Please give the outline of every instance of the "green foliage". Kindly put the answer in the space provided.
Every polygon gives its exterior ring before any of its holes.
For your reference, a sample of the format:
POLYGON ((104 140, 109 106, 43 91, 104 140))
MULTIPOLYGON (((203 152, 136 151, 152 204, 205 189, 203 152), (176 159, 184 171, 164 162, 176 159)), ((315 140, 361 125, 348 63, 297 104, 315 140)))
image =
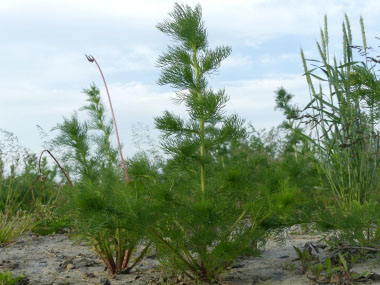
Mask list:
POLYGON ((162 168, 163 175, 156 186, 155 197, 161 204, 160 208, 165 209, 157 223, 150 231, 151 238, 156 244, 161 262, 173 271, 183 273, 193 280, 212 282, 218 281, 220 275, 237 257, 252 251, 252 244, 263 243, 272 229, 299 221, 301 217, 294 218, 294 204, 307 204, 299 196, 299 189, 289 181, 289 172, 296 171, 297 165, 291 170, 286 167, 282 169, 286 162, 276 158, 258 138, 251 137, 252 141, 248 141, 248 134, 243 121, 236 115, 226 116, 224 111, 228 98, 223 90, 215 91, 208 87, 208 76, 215 71, 232 50, 228 47, 209 48, 200 5, 194 8, 184 5, 175 4, 173 12, 169 14, 170 18, 157 25, 158 29, 171 37, 175 43, 158 59, 158 65, 162 71, 158 83, 167 84, 176 89, 175 103, 185 105, 188 115, 186 119, 167 111, 162 116, 155 119, 156 126, 162 133, 161 147, 170 157, 162 168))
POLYGON ((217 47, 213 50, 208 48, 207 34, 202 18, 201 8, 198 4, 194 9, 185 5, 175 4, 173 12, 169 14, 170 18, 157 25, 158 29, 173 38, 178 44, 169 47, 167 52, 160 56, 158 60, 158 65, 162 70, 158 83, 162 85, 168 84, 177 90, 175 102, 186 106, 189 118, 187 121, 172 113, 166 111, 163 116, 155 119, 156 127, 162 131, 162 146, 165 152, 174 156, 186 163, 180 163, 190 171, 200 172, 200 180, 202 192, 206 191, 206 174, 208 166, 213 163, 212 154, 217 148, 226 147, 231 141, 244 137, 244 130, 242 126, 243 121, 235 115, 226 118, 223 111, 228 98, 224 90, 214 91, 208 88, 208 76, 217 70, 221 63, 231 52, 231 48, 223 46, 217 47), (194 169, 195 164, 199 169, 194 169))
POLYGON ((380 208, 379 204, 374 201, 361 204, 359 202, 355 202, 345 205, 336 205, 335 201, 331 201, 323 205, 319 210, 318 216, 319 220, 318 223, 321 230, 336 230, 335 234, 338 239, 348 241, 351 245, 366 246, 374 247, 378 248, 380 245, 378 241, 380 235, 377 224, 380 218, 379 212, 380 208))
POLYGON ((69 212, 69 220, 73 221, 74 228, 79 237, 88 241, 103 260, 111 274, 127 273, 138 263, 148 250, 150 243, 146 242, 146 247, 135 259, 131 266, 131 261, 136 247, 145 241, 145 232, 147 227, 155 218, 154 211, 149 211, 147 202, 150 198, 150 190, 156 179, 157 169, 144 154, 138 154, 127 162, 131 172, 131 182, 126 185, 117 157, 117 151, 110 142, 110 137, 113 127, 112 121, 106 122, 105 108, 100 98, 99 90, 94 85, 83 91, 88 97, 88 104, 81 109, 89 113, 90 120, 83 123, 79 121, 75 113, 70 119, 64 119, 63 123, 58 125, 55 129, 61 131, 54 141, 56 146, 64 150, 63 156, 64 160, 72 174, 76 176, 77 181, 73 189, 66 189, 65 196, 69 201, 61 210, 69 212))
POLYGON ((304 129, 303 129, 299 120, 300 111, 297 106, 290 104, 291 100, 294 96, 294 95, 288 93, 285 89, 281 87, 276 92, 276 105, 275 109, 281 109, 286 118, 286 120, 281 124, 281 128, 286 131, 285 139, 286 141, 286 145, 284 145, 284 152, 293 152, 297 160, 297 156, 314 156, 309 139, 304 133, 304 129))
POLYGON ((12 273, 9 271, 8 271, 5 273, 0 272, 0 285, 13 285, 18 284, 18 282, 24 278, 24 276, 23 274, 17 277, 14 277, 12 273))
POLYGON ((321 262, 321 256, 317 257, 310 252, 308 247, 301 250, 295 246, 294 248, 301 263, 303 273, 308 271, 312 274, 307 276, 310 279, 318 284, 357 284, 354 282, 364 282, 369 280, 369 272, 366 271, 360 274, 352 270, 353 267, 362 255, 360 254, 350 254, 350 251, 343 253, 339 251, 335 251, 330 257, 325 257, 321 262))
POLYGON ((333 262, 331 258, 326 258, 324 262, 318 263, 309 263, 307 269, 309 269, 312 275, 313 276, 308 276, 308 278, 319 284, 357 284, 354 282, 364 282, 369 280, 368 276, 370 275, 368 271, 358 273, 352 270, 353 265, 356 263, 360 255, 350 255, 339 253, 337 255, 337 259, 333 262))
MULTIPOLYGON (((344 275, 344 272, 341 272, 341 267, 337 264, 336 263, 333 267, 333 264, 330 258, 327 258, 323 261, 325 262, 313 264, 309 263, 308 268, 310 271, 313 277, 308 277, 316 282, 328 282, 326 283, 343 281, 340 275, 344 275)), ((343 256, 342 257, 345 263, 346 262, 343 256)), ((340 253, 339 258, 341 255, 340 253)), ((342 260, 341 257, 340 260, 342 260)))
POLYGON ((66 168, 69 173, 80 175, 80 179, 89 179, 93 178, 97 175, 91 172, 96 161, 88 158, 90 151, 88 129, 87 123, 80 123, 76 112, 69 118, 64 118, 63 124, 59 124, 52 130, 56 130, 60 131, 60 135, 57 136, 53 142, 58 147, 63 147, 67 149, 62 158, 66 165, 66 168))
POLYGON ((380 97, 380 83, 372 66, 368 64, 366 57, 363 62, 354 61, 352 37, 347 16, 343 25, 343 61, 338 63, 336 57, 330 59, 327 34, 327 24, 321 34, 321 42, 317 44, 321 60, 313 60, 314 68, 310 69, 302 51, 301 52, 306 77, 311 93, 311 100, 300 117, 314 130, 309 137, 314 143, 320 159, 320 169, 326 180, 326 185, 331 189, 338 200, 343 203, 348 203, 355 201, 362 203, 370 201, 376 195, 378 187, 378 180, 379 146, 378 134, 375 128, 380 118, 376 107, 380 97), (319 89, 317 92, 312 79, 319 81, 319 89), (323 90, 322 85, 327 87, 327 92, 323 90))
POLYGON ((51 200, 55 198, 56 190, 60 185, 57 181, 57 172, 56 168, 50 168, 45 157, 41 162, 41 172, 46 181, 45 183, 38 182, 38 160, 36 155, 24 149, 20 146, 17 146, 18 142, 16 137, 11 133, 5 131, 5 137, 3 141, 0 141, 0 145, 3 149, 0 153, 0 211, 4 211, 6 207, 8 211, 16 212, 19 208, 33 213, 35 203, 49 204, 51 200), (8 149, 11 144, 12 148, 8 149))
POLYGON ((24 233, 30 231, 33 227, 35 223, 35 217, 31 214, 27 213, 24 211, 20 210, 15 213, 8 211, 6 208, 4 211, 0 211, 0 244, 6 244, 12 242, 24 233))
POLYGON ((379 137, 377 127, 380 119, 378 105, 380 97, 380 84, 374 66, 376 62, 370 60, 366 43, 363 21, 361 18, 361 25, 363 41, 363 48, 353 45, 348 17, 346 16, 343 25, 343 55, 340 61, 335 57, 331 57, 329 51, 329 42, 326 16, 324 28, 321 32, 321 40, 317 44, 320 60, 306 59, 301 49, 301 55, 305 73, 311 96, 310 102, 301 110, 297 107, 290 104, 292 97, 282 87, 277 91, 276 102, 276 107, 282 110, 287 119, 282 126, 288 132, 286 138, 288 144, 284 149, 289 153, 293 152, 296 160, 300 159, 315 163, 313 177, 319 176, 319 185, 309 197, 314 199, 314 213, 311 217, 323 229, 337 230, 335 235, 361 245, 374 242, 376 229, 379 223, 377 215, 379 187, 379 137), (360 56, 365 57, 360 61, 354 59, 355 48, 360 50, 360 56))
MULTIPOLYGON (((43 235, 47 235, 58 232, 67 230, 72 228, 73 222, 69 218, 66 211, 62 211, 63 205, 67 203, 66 196, 58 195, 57 199, 46 205, 39 203, 35 203, 34 214, 38 219, 35 225, 32 230, 34 234, 43 235)), ((71 192, 73 190, 70 188, 71 192)))
POLYGON ((1 218, 0 227, 0 243, 7 243, 11 242, 26 231, 34 230, 34 226, 42 224, 49 226, 47 221, 51 221, 55 211, 48 212, 43 209, 54 209, 58 206, 57 201, 62 186, 59 180, 56 167, 51 167, 46 158, 42 158, 40 162, 35 154, 31 153, 19 145, 17 138, 12 133, 1 130, 4 137, 0 142, 1 149, 0 154, 0 214, 1 218), (39 171, 38 164, 40 164, 40 172, 39 171))
MULTIPOLYGON (((294 250, 295 250, 299 260, 300 260, 302 268, 302 273, 306 272, 314 258, 314 256, 310 254, 308 248, 306 248, 302 250, 294 246, 293 245, 294 250)), ((321 273, 320 272, 319 268, 313 268, 317 273, 321 273)))

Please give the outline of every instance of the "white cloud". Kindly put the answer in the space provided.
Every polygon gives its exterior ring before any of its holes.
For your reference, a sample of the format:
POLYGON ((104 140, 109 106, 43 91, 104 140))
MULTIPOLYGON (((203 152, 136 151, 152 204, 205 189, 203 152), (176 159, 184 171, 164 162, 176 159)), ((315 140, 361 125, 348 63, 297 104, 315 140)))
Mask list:
POLYGON ((287 62, 296 60, 300 60, 300 54, 298 53, 287 53, 275 55, 266 53, 268 54, 259 55, 259 62, 263 64, 275 63, 284 62, 285 65, 286 63, 287 62))
POLYGON ((317 1, 307 0, 303 1, 295 0, 286 1, 278 0, 256 1, 234 1, 222 0, 216 5, 215 1, 206 1, 202 2, 206 16, 210 19, 209 24, 213 30, 222 29, 225 35, 230 35, 241 38, 256 45, 264 40, 286 35, 319 36, 319 29, 323 24, 323 16, 327 14, 331 25, 339 29, 331 29, 331 35, 340 35, 341 31, 341 24, 345 13, 352 17, 353 23, 358 23, 358 16, 363 15, 364 19, 368 19, 368 24, 372 26, 380 11, 380 6, 376 0, 363 1, 337 1, 325 0, 317 1))
POLYGON ((10 86, 23 86, 26 84, 42 86, 52 84, 56 84, 60 82, 70 82, 87 79, 89 75, 94 75, 95 73, 83 55, 80 51, 74 51, 55 48, 54 46, 43 45, 36 43, 32 43, 28 45, 9 44, 0 46, 0 59, 3 65, 8 67, 0 69, 0 75, 8 80, 0 82, 0 86, 4 84, 10 86))
MULTIPOLYGON (((155 25, 167 17, 174 4, 173 0, 111 0, 107 1, 97 0, 3 0, 0 6, 0 78, 0 126, 18 134, 23 143, 36 150, 40 144, 35 126, 39 124, 48 129, 60 121, 63 115, 67 116, 85 102, 84 95, 79 92, 93 81, 103 89, 103 84, 97 69, 84 58, 84 52, 94 55, 102 67, 108 81, 117 117, 126 142, 131 135, 131 124, 140 121, 152 127, 154 116, 159 116, 166 108, 184 113, 183 109, 173 105, 170 99, 172 93, 165 88, 156 86, 157 72, 155 65, 156 58, 170 43, 170 39, 156 30, 155 25)), ((234 53, 222 64, 223 72, 233 74, 234 78, 249 79, 222 83, 231 98, 228 107, 229 111, 236 112, 260 128, 278 124, 282 119, 280 112, 274 112, 274 91, 281 86, 296 95, 295 102, 305 103, 308 97, 306 84, 300 69, 300 75, 294 75, 295 71, 285 64, 294 61, 300 50, 284 51, 284 45, 292 44, 304 48, 307 57, 316 57, 314 41, 319 38, 319 27, 323 25, 323 14, 328 13, 333 52, 341 38, 341 25, 345 11, 350 16, 355 41, 360 44, 359 16, 363 15, 367 29, 368 42, 374 47, 372 39, 376 36, 380 6, 377 0, 358 1, 342 0, 301 1, 297 0, 188 0, 188 4, 192 6, 199 2, 202 6, 211 45, 224 44, 232 46, 234 53), (254 64, 262 62, 280 66, 282 74, 276 73, 276 66, 271 75, 261 73, 254 64), (282 42, 277 46, 268 47, 267 42, 272 40, 282 42), (257 78, 248 78, 249 74, 252 69, 257 74, 257 78), (311 47, 302 41, 313 42, 311 47), (289 68, 288 74, 283 72, 289 68)))
POLYGON ((247 55, 236 55, 232 54, 224 61, 223 61, 222 65, 224 69, 230 69, 245 68, 252 67, 253 61, 252 57, 247 55))
MULTIPOLYGON (((15 14, 25 19, 36 19, 52 21, 59 21, 64 20, 79 21, 115 19, 121 18, 132 21, 137 19, 151 22, 161 15, 167 13, 172 7, 172 1, 163 1, 145 0, 141 1, 125 0, 111 0, 107 1, 97 0, 83 0, 79 1, 73 0, 36 0, 32 1, 26 0, 14 0, 10 1, 3 1, 0 7, 0 13, 4 15, 15 14)), ((103 25, 107 25, 106 21, 103 25)))
POLYGON ((171 103, 170 99, 173 95, 173 92, 163 92, 160 87, 152 85, 143 84, 142 82, 130 82, 125 84, 119 83, 110 85, 109 89, 115 105, 115 109, 119 109, 121 113, 132 113, 133 115, 131 119, 138 117, 140 118, 145 117, 151 118, 152 116, 161 114, 166 108, 170 107, 171 103))
POLYGON ((259 127, 269 127, 280 123, 274 110, 275 104, 275 92, 278 88, 283 87, 290 93, 295 95, 294 99, 294 103, 304 105, 308 100, 307 85, 305 80, 306 79, 299 75, 286 74, 282 75, 276 75, 276 77, 268 76, 264 78, 240 81, 226 82, 226 91, 230 96, 230 101, 228 105, 228 110, 241 114, 255 125, 255 121, 259 119, 255 112, 266 113, 265 118, 261 118, 260 121, 265 121, 267 125, 263 125, 259 127), (272 117, 275 118, 273 121, 272 117))
POLYGON ((148 46, 144 45, 134 44, 135 45, 130 45, 123 49, 119 48, 111 47, 106 47, 96 48, 94 52, 97 56, 102 57, 108 60, 103 63, 107 66, 104 69, 105 72, 126 72, 143 71, 147 71, 155 69, 155 63, 158 56, 159 52, 148 46))

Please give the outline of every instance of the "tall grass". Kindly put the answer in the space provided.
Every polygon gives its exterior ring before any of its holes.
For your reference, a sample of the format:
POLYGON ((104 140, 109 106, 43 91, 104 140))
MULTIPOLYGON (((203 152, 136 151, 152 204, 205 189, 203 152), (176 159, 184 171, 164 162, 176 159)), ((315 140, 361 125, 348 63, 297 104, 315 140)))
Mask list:
MULTIPOLYGON (((379 134, 375 127, 379 122, 379 115, 376 107, 380 100, 380 83, 376 76, 375 71, 365 57, 360 61, 355 61, 354 57, 355 51, 349 21, 347 15, 343 24, 343 56, 341 60, 330 56, 329 40, 326 16, 324 28, 321 32, 321 39, 317 46, 320 56, 320 60, 307 60, 301 49, 301 55, 306 77, 310 92, 311 100, 303 111, 301 119, 310 127, 310 139, 314 144, 320 160, 320 168, 337 200, 343 203, 349 203, 355 201, 361 204, 369 201, 377 194, 379 178, 377 174, 380 156, 379 134)), ((365 51, 367 49, 363 23, 361 19, 362 39, 365 51)))
POLYGON ((0 225, 0 243, 9 243, 25 232, 33 230, 35 226, 44 223, 52 218, 53 209, 55 208, 59 190, 61 186, 57 174, 57 168, 50 166, 45 158, 39 160, 36 155, 23 147, 19 143, 17 137, 10 132, 4 130, 0 130, 1 139, 0 140, 0 214, 1 218, 0 225), (42 183, 40 178, 43 178, 44 182, 42 183))
POLYGON ((4 202, 0 208, 0 245, 9 243, 15 240, 21 235, 26 232, 31 230, 35 224, 35 218, 33 214, 19 208, 22 202, 17 200, 17 195, 10 185, 6 188, 0 188, 2 192, 6 193, 6 198, 4 202))
POLYGON ((20 210, 15 213, 12 212, 7 209, 4 211, 0 211, 0 245, 9 243, 15 240, 21 235, 26 232, 31 231, 35 224, 35 219, 34 215, 21 210, 20 210))
POLYGON ((369 56, 363 21, 360 18, 360 26, 362 34, 362 46, 354 45, 349 20, 346 15, 342 27, 343 35, 342 56, 340 60, 330 54, 327 20, 325 16, 324 27, 321 31, 321 40, 317 44, 320 60, 306 59, 301 49, 301 55, 311 99, 305 108, 297 114, 299 119, 304 123, 310 134, 306 136, 315 149, 322 188, 316 194, 318 208, 314 218, 323 229, 334 229, 338 236, 353 243, 363 245, 380 246, 375 240, 379 238, 376 233, 380 218, 377 210, 379 206, 379 182, 380 144, 378 126, 380 119, 379 107, 380 99, 380 82, 376 73, 375 63, 369 56))

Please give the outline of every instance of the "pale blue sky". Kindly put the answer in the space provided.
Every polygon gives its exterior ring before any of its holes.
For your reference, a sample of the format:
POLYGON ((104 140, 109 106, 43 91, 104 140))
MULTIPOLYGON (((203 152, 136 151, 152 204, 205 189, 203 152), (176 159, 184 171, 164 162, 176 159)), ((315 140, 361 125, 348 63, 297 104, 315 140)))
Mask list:
MULTIPOLYGON (((86 98, 80 91, 94 82, 104 91, 102 82, 96 66, 85 59, 84 54, 92 54, 103 68, 113 100, 121 138, 128 156, 137 149, 132 145, 132 125, 139 122, 150 127, 154 139, 158 133, 153 130, 153 118, 160 115, 165 109, 181 112, 170 100, 173 90, 156 84, 159 72, 155 65, 156 58, 171 41, 155 28, 156 23, 163 20, 172 9, 175 1, 163 0, 44 0, 0 0, 0 127, 12 132, 19 137, 20 143, 36 152, 42 150, 42 142, 35 125, 39 125, 47 131, 84 104, 86 98)), ((361 44, 359 24, 359 17, 363 15, 369 44, 377 47, 380 43, 373 38, 379 35, 380 2, 375 0, 353 1, 323 0, 319 1, 303 0, 284 1, 280 0, 201 0, 179 2, 193 6, 197 3, 201 4, 211 47, 222 44, 232 46, 233 53, 223 64, 219 72, 211 81, 213 87, 225 87, 231 99, 228 106, 228 112, 236 112, 259 129, 277 126, 283 119, 281 113, 274 111, 274 91, 281 86, 296 95, 295 102, 302 103, 307 102, 308 92, 303 73, 299 52, 301 46, 309 57, 317 58, 315 43, 319 38, 319 30, 323 23, 323 15, 328 14, 330 39, 333 53, 339 54, 341 38, 341 25, 346 12, 350 18, 355 44, 361 44)))

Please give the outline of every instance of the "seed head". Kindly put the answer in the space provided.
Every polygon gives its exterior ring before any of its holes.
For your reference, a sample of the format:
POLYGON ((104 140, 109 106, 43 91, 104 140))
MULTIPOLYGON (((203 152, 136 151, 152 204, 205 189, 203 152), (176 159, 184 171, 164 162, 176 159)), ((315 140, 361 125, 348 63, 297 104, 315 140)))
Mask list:
POLYGON ((92 55, 85 55, 88 61, 90 62, 94 62, 95 59, 94 58, 92 55))

